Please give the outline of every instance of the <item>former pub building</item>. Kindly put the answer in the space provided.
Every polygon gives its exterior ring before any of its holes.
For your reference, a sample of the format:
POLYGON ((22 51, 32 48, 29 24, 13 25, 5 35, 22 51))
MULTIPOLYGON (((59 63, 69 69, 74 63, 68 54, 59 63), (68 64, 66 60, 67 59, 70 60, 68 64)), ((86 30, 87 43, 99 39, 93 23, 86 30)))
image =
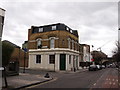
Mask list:
POLYGON ((29 58, 29 63, 28 67, 30 68, 37 69, 42 69, 56 71, 60 71, 62 70, 67 71, 77 69, 75 70, 79 69, 80 55, 80 49, 79 38, 77 30, 73 30, 64 24, 62 23, 58 23, 56 24, 47 25, 41 26, 31 26, 31 29, 28 30, 28 40, 29 58))

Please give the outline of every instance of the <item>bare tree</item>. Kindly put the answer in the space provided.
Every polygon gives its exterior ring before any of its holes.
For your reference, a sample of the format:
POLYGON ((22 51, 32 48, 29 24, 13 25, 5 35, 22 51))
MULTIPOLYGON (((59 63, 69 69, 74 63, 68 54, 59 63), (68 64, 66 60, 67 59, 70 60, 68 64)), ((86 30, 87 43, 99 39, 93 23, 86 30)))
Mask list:
POLYGON ((119 68, 120 66, 120 42, 118 40, 116 44, 117 48, 113 51, 114 53, 113 58, 116 63, 116 67, 119 68))

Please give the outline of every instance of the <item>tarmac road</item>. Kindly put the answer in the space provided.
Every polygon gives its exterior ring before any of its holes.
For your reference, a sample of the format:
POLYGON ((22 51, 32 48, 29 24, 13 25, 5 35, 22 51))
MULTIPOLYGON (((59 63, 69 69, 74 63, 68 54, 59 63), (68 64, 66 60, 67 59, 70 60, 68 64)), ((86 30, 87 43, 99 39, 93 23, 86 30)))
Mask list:
POLYGON ((77 72, 79 73, 67 74, 65 74, 58 78, 57 78, 54 80, 53 81, 42 84, 36 85, 28 88, 92 88, 90 89, 95 88, 118 88, 118 74, 116 68, 107 68, 105 69, 104 69, 96 71, 86 71, 81 73, 77 72))

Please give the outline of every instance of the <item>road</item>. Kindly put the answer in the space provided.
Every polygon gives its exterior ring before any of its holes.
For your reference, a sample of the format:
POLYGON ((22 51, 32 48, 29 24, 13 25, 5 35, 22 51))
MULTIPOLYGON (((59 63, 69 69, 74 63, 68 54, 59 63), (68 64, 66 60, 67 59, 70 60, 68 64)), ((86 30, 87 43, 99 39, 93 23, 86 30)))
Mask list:
POLYGON ((87 71, 79 73, 80 72, 76 73, 68 74, 60 75, 62 76, 55 79, 52 81, 42 84, 36 85, 28 88, 118 88, 118 74, 116 69, 114 68, 105 68, 107 69, 103 69, 98 71, 87 71))

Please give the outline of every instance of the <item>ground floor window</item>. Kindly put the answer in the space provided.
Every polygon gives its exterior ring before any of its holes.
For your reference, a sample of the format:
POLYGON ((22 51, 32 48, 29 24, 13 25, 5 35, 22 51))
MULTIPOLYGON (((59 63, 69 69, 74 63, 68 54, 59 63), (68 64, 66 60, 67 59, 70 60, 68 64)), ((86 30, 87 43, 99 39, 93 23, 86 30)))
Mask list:
POLYGON ((41 63, 41 55, 36 55, 36 63, 41 63))
POLYGON ((71 55, 69 55, 69 64, 71 64, 71 55))
POLYGON ((55 55, 49 55, 49 64, 55 64, 55 55))

